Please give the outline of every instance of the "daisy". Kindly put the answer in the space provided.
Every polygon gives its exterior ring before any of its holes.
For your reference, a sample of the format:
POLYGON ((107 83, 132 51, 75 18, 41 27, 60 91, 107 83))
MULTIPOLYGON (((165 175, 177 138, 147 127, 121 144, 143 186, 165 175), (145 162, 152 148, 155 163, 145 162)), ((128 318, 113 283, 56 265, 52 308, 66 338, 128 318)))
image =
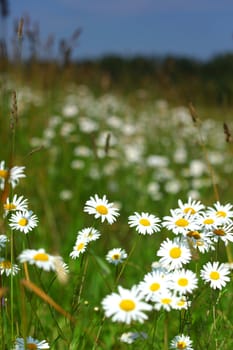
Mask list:
POLYGON ((144 332, 126 332, 128 333, 123 333, 119 339, 120 341, 124 343, 131 344, 136 340, 140 338, 141 339, 147 339, 148 337, 148 335, 144 332))
POLYGON ((35 349, 49 349, 50 347, 48 343, 44 340, 40 341, 30 336, 26 338, 26 345, 24 339, 25 338, 16 338, 15 345, 15 350, 35 349))
POLYGON ((147 273, 144 277, 144 281, 140 282, 138 288, 141 293, 147 302, 148 301, 153 301, 156 296, 156 295, 160 294, 168 288, 169 288, 170 284, 170 280, 168 276, 165 276, 163 272, 158 270, 159 271, 153 271, 149 273, 147 273))
POLYGON ((106 256, 106 260, 110 263, 117 265, 121 263, 127 258, 127 254, 124 249, 118 248, 114 248, 108 252, 106 256))
POLYGON ((92 227, 87 227, 89 228, 85 228, 79 231, 78 230, 78 234, 77 239, 81 238, 82 239, 86 239, 88 242, 93 241, 94 241, 100 238, 100 232, 94 228, 92 227))
POLYGON ((5 161, 1 161, 0 164, 0 189, 2 189, 3 190, 5 186, 5 181, 6 181, 11 184, 13 188, 18 184, 20 178, 24 178, 26 176, 24 173, 25 166, 15 166, 9 169, 5 167, 5 161))
POLYGON ((181 309, 187 310, 191 305, 191 301, 188 301, 185 296, 182 296, 175 298, 173 302, 173 309, 178 310, 183 310, 181 309))
POLYGON ((158 295, 157 295, 154 301, 155 302, 154 307, 154 309, 158 311, 161 310, 161 309, 170 312, 173 307, 174 302, 175 300, 175 296, 171 291, 167 290, 166 290, 162 293, 158 295))
POLYGON ((212 213, 201 213, 196 219, 196 223, 200 224, 199 225, 200 230, 204 230, 209 231, 213 229, 217 228, 217 226, 221 225, 222 221, 221 218, 212 213))
POLYGON ((32 249, 27 249, 22 252, 18 257, 18 258, 21 263, 27 262, 31 265, 35 265, 40 268, 44 269, 45 271, 56 270, 56 267, 54 261, 54 257, 46 253, 44 249, 40 249, 36 250, 32 249))
POLYGON ((111 224, 115 221, 117 216, 119 216, 118 209, 114 207, 114 203, 109 203, 105 194, 101 199, 96 193, 94 197, 90 197, 90 200, 87 201, 85 206, 84 208, 84 212, 86 212, 89 214, 93 214, 95 218, 101 218, 101 222, 104 222, 105 220, 110 224, 111 224))
POLYGON ((229 268, 225 264, 217 262, 208 262, 208 263, 204 265, 201 271, 201 276, 204 281, 210 283, 210 287, 214 289, 219 289, 221 290, 224 286, 225 288, 226 283, 230 281, 230 280, 229 276, 230 272, 229 268))
POLYGON ((154 215, 142 212, 141 214, 135 212, 134 215, 129 216, 129 222, 128 222, 130 227, 136 227, 136 231, 143 235, 148 234, 150 235, 154 233, 159 231, 161 226, 160 225, 160 219, 155 216, 154 215))
POLYGON ((228 245, 229 242, 233 242, 233 223, 227 223, 226 225, 220 226, 216 228, 211 231, 212 237, 214 242, 223 241, 225 245, 228 245))
POLYGON ((105 297, 102 302, 102 305, 104 309, 106 317, 112 317, 112 322, 123 322, 129 325, 133 321, 137 321, 142 323, 149 317, 143 312, 152 310, 152 306, 142 301, 138 291, 137 287, 134 286, 131 290, 125 289, 118 285, 118 293, 113 293, 105 297))
POLYGON ((167 238, 167 240, 163 242, 162 243, 159 250, 158 249, 157 256, 161 257, 159 261, 164 267, 170 269, 168 270, 173 270, 179 268, 181 268, 183 264, 187 264, 191 259, 191 252, 189 248, 188 247, 186 242, 178 239, 174 239, 173 241, 167 238))
POLYGON ((214 203, 213 207, 208 207, 207 209, 207 213, 212 215, 212 214, 221 219, 223 223, 231 222, 231 220, 233 217, 233 206, 230 204, 229 203, 225 205, 220 204, 219 200, 215 203, 214 203))
POLYGON ((3 234, 1 235, 0 236, 0 249, 5 247, 6 243, 8 240, 7 236, 3 234))
POLYGON ((200 231, 189 231, 186 236, 191 247, 192 247, 195 249, 196 249, 202 253, 204 253, 210 250, 215 250, 215 247, 214 243, 211 239, 211 232, 206 232, 204 233, 200 231))
POLYGON ((10 224, 9 222, 10 227, 14 230, 18 230, 25 233, 26 234, 30 231, 35 227, 37 226, 38 220, 37 216, 31 211, 28 211, 26 210, 22 212, 18 211, 10 217, 10 224))
POLYGON ((182 334, 174 337, 170 344, 170 348, 172 349, 179 350, 193 350, 192 343, 192 341, 189 336, 184 336, 186 335, 182 334))
POLYGON ((22 196, 18 197, 17 195, 14 195, 13 199, 11 201, 10 198, 7 198, 6 201, 3 206, 5 214, 6 216, 9 212, 14 211, 27 211, 28 205, 28 200, 26 199, 22 196))
POLYGON ((171 211, 171 216, 165 216, 163 219, 162 225, 168 229, 169 230, 173 231, 174 234, 181 234, 185 235, 190 231, 198 230, 199 229, 199 225, 189 213, 185 215, 181 214, 180 211, 170 209, 170 213, 171 211))
POLYGON ((68 280, 69 268, 67 264, 63 261, 62 257, 58 256, 53 256, 53 261, 58 280, 62 283, 66 283, 68 280))
POLYGON ((202 205, 200 201, 193 200, 191 197, 189 197, 187 202, 185 203, 183 203, 179 198, 178 202, 179 208, 181 212, 182 213, 186 215, 187 214, 189 214, 194 215, 198 213, 205 208, 203 204, 202 205))
POLYGON ((0 273, 1 275, 5 274, 6 276, 13 275, 13 276, 17 274, 18 273, 20 269, 19 268, 16 264, 12 264, 10 261, 3 258, 0 258, 0 273))
POLYGON ((88 244, 88 240, 85 238, 81 238, 77 237, 77 239, 72 251, 69 256, 73 259, 75 259, 79 257, 79 255, 84 253, 88 244))
POLYGON ((182 270, 177 270, 173 271, 172 275, 172 279, 171 288, 173 291, 177 292, 181 295, 184 295, 188 293, 192 293, 193 290, 197 288, 198 279, 197 278, 195 273, 190 270, 180 269, 182 270))

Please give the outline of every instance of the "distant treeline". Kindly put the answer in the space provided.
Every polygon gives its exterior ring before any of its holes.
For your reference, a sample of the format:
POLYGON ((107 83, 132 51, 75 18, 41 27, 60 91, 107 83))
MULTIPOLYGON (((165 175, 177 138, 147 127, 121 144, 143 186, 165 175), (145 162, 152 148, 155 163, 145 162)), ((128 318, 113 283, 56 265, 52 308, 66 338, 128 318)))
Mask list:
POLYGON ((190 58, 169 56, 162 58, 135 57, 131 58, 125 58, 117 56, 107 56, 100 59, 92 60, 85 60, 78 63, 81 77, 94 81, 102 76, 102 85, 110 86, 120 90, 124 88, 126 92, 135 89, 151 89, 151 92, 155 92, 160 96, 166 96, 170 99, 177 101, 184 102, 192 101, 202 103, 210 102, 216 104, 229 106, 233 104, 233 53, 226 54, 217 56, 208 61, 201 61, 190 58))
POLYGON ((140 91, 143 97, 143 91, 153 97, 166 98, 170 101, 182 103, 186 103, 190 102, 202 104, 210 103, 216 105, 228 107, 233 105, 233 53, 228 53, 214 57, 208 61, 204 61, 183 57, 168 56, 163 58, 157 57, 145 57, 141 56, 133 57, 125 57, 110 55, 98 59, 71 61, 67 62, 56 60, 41 61, 33 59, 26 62, 7 62, 0 64, 0 70, 10 72, 31 83, 36 82, 42 83, 44 88, 57 84, 62 86, 67 82, 74 82, 80 84, 86 84, 90 86, 98 92, 115 90, 121 93, 128 94, 134 91, 140 91))

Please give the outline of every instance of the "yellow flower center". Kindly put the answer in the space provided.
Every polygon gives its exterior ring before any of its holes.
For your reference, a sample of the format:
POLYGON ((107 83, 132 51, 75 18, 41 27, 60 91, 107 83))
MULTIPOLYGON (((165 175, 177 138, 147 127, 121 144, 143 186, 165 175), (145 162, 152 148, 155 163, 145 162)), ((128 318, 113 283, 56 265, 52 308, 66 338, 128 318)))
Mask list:
POLYGON ((216 214, 216 216, 221 217, 226 217, 227 216, 226 212, 222 211, 217 211, 216 214))
POLYGON ((150 221, 146 218, 141 218, 139 221, 140 224, 144 226, 150 226, 151 225, 150 221))
POLYGON ((180 257, 182 252, 180 247, 173 247, 172 249, 171 247, 170 253, 170 257, 174 259, 176 259, 180 257))
POLYGON ((153 282, 150 286, 150 289, 153 293, 154 292, 160 289, 160 284, 156 282, 154 284, 153 282))
POLYGON ((26 349, 33 350, 38 348, 36 344, 34 343, 27 343, 26 349))
POLYGON ((97 207, 96 205, 96 210, 99 214, 103 215, 107 215, 108 213, 108 208, 106 206, 102 205, 98 205, 97 207))
POLYGON ((198 245, 196 246, 203 246, 204 244, 204 242, 200 240, 197 240, 196 244, 198 245))
POLYGON ((200 233, 197 231, 191 231, 187 233, 188 238, 189 237, 193 237, 192 238, 196 239, 196 240, 201 238, 200 233))
POLYGON ((181 278, 178 280, 178 284, 183 287, 187 286, 188 284, 188 279, 186 278, 181 278))
POLYGON ((1 170, 0 171, 0 177, 4 179, 6 179, 8 175, 8 171, 3 169, 1 170))
POLYGON ((182 341, 178 341, 177 344, 177 348, 180 349, 186 349, 187 344, 185 343, 187 342, 182 341))
POLYGON ((183 212, 186 214, 190 213, 191 214, 195 214, 196 212, 196 210, 191 207, 188 207, 184 208, 183 212))
POLYGON ((221 277, 220 276, 219 272, 216 271, 212 271, 210 274, 210 278, 213 280, 217 280, 221 277))
POLYGON ((207 225, 215 223, 213 222, 215 221, 211 218, 206 218, 203 223, 207 225))
POLYGON ((177 220, 176 220, 175 224, 177 225, 175 226, 184 227, 188 226, 189 223, 188 220, 184 219, 185 218, 181 218, 177 220))
POLYGON ((16 206, 12 203, 8 203, 4 204, 4 210, 8 210, 8 211, 16 209, 16 206))
POLYGON ((11 269, 12 265, 10 261, 5 260, 1 262, 0 263, 0 267, 3 269, 11 269))
POLYGON ((177 306, 182 307, 185 305, 185 301, 182 299, 181 299, 177 302, 177 306))
POLYGON ((136 305, 134 301, 130 299, 123 299, 119 304, 120 308, 125 311, 127 312, 131 311, 135 309, 136 305))
POLYGON ((117 253, 113 255, 112 258, 114 260, 119 260, 120 256, 120 254, 117 254, 117 253))
POLYGON ((215 235, 220 236, 225 236, 226 234, 224 230, 222 229, 216 229, 213 231, 215 235))
POLYGON ((161 298, 161 303, 164 304, 170 304, 172 300, 171 298, 163 298, 162 300, 161 298))
POLYGON ((28 220, 25 218, 21 218, 18 222, 19 225, 22 226, 26 226, 28 224, 28 220))
POLYGON ((39 253, 38 253, 34 255, 33 259, 37 261, 44 261, 42 262, 47 261, 49 260, 49 256, 45 253, 41 253, 43 252, 39 253))
POLYGON ((80 243, 76 246, 76 250, 79 251, 83 249, 84 247, 84 243, 82 243, 84 242, 80 243))

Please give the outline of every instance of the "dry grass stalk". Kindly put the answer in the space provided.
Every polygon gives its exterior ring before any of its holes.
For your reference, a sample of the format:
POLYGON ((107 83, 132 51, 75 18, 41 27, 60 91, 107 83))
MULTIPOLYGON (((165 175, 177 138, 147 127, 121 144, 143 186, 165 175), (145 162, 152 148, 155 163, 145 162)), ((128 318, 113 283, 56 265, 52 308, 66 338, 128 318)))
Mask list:
POLYGON ((228 143, 232 143, 233 139, 232 138, 231 133, 227 124, 224 122, 223 126, 224 132, 226 138, 226 142, 228 143))

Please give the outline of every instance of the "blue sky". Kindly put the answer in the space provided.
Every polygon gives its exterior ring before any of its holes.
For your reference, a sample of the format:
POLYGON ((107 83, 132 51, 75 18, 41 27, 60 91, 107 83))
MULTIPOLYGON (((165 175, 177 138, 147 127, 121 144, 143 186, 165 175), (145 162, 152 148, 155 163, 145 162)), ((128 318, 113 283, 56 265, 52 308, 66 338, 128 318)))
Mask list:
POLYGON ((8 37, 12 37, 12 28, 13 19, 21 17, 28 13, 32 22, 39 23, 41 36, 43 40, 50 34, 54 35, 57 43, 60 38, 69 38, 76 28, 81 27, 82 31, 77 48, 74 53, 74 58, 95 57, 110 53, 126 55, 142 54, 149 55, 161 55, 172 54, 207 59, 217 54, 232 51, 233 47, 233 0, 39 0, 9 0, 10 10, 10 16, 7 21, 7 27, 8 37))

